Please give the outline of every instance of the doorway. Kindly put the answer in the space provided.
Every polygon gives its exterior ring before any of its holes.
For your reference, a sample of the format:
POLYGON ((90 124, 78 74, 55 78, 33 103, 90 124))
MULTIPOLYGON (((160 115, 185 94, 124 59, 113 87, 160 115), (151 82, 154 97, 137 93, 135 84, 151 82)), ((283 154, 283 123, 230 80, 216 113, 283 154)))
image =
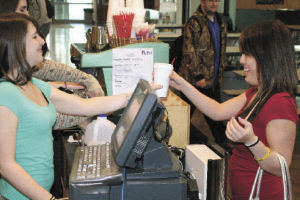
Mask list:
POLYGON ((87 8, 93 8, 93 0, 50 0, 55 10, 55 15, 53 19, 53 22, 62 23, 84 23, 84 9, 87 8))

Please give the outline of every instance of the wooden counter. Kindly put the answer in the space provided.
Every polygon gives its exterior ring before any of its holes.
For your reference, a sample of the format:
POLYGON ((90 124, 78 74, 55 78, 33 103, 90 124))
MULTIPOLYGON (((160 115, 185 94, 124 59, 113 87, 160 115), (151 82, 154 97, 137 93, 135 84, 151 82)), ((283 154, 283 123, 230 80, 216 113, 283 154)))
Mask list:
POLYGON ((169 122, 170 122, 172 129, 172 135, 170 139, 169 140, 169 144, 180 148, 184 148, 189 144, 190 136, 190 105, 184 101, 170 90, 169 91, 167 98, 162 98, 161 100, 163 104, 166 108, 167 112, 165 112, 164 120, 166 120, 166 114, 168 113, 169 122))

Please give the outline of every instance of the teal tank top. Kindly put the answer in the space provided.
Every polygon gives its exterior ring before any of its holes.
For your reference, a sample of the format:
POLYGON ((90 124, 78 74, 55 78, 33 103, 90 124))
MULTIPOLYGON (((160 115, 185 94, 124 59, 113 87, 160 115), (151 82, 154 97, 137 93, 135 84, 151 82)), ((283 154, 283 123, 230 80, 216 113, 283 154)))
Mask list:
MULTIPOLYGON (((42 92, 49 102, 48 106, 42 107, 36 104, 23 95, 23 93, 13 84, 2 79, 0 79, 0 106, 4 106, 11 110, 18 118, 18 125, 16 139, 16 162, 37 182, 44 188, 49 191, 50 191, 54 178, 53 153, 53 145, 52 128, 56 119, 56 111, 54 106, 50 99, 51 88, 49 84, 43 81, 33 78, 32 81, 42 92)), ((29 199, 19 192, 8 182, 2 177, 0 180, 0 194, 4 197, 10 200, 25 200, 29 199)))

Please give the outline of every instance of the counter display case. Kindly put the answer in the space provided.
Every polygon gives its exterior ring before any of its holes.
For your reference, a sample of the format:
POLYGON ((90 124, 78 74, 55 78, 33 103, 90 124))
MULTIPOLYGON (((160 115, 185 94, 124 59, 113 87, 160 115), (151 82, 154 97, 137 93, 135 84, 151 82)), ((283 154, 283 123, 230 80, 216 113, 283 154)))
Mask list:
POLYGON ((156 24, 156 33, 158 33, 162 35, 165 34, 180 34, 182 33, 183 13, 183 1, 181 0, 155 0, 153 4, 151 9, 146 9, 146 19, 149 23, 156 24))

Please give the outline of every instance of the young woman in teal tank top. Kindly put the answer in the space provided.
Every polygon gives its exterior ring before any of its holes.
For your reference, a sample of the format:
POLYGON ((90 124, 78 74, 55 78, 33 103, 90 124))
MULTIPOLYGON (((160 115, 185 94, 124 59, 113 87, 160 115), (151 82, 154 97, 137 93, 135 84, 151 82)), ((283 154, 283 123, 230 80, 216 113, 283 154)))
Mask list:
MULTIPOLYGON (((42 51, 42 47, 44 40, 38 35, 36 22, 32 18, 20 14, 13 13, 0 16, 0 116, 0 173, 2 177, 0 179, 0 197, 11 200, 36 199, 56 199, 49 192, 51 186, 53 182, 53 153, 51 129, 55 121, 56 112, 72 115, 93 116, 103 113, 111 112, 122 108, 127 105, 131 93, 119 95, 102 97, 96 97, 88 99, 83 99, 74 95, 70 95, 52 87, 47 83, 32 77, 32 68, 43 60, 42 51)), ((155 86, 153 89, 160 88, 159 86, 155 86)))

